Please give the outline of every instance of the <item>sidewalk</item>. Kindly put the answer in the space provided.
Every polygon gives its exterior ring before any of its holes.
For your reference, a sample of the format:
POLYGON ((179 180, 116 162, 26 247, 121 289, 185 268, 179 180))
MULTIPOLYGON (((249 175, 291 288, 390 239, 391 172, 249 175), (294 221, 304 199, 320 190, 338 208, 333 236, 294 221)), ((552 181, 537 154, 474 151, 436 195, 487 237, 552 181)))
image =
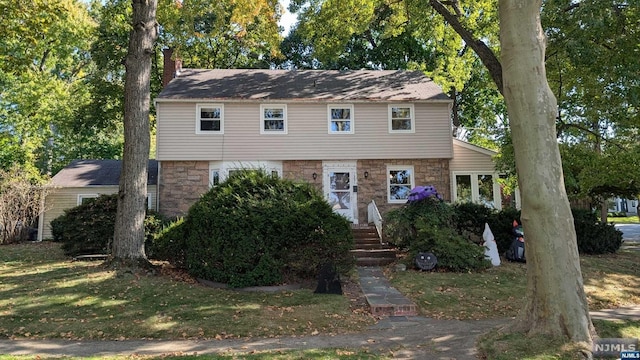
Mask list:
POLYGON ((438 320, 421 317, 389 317, 382 320, 368 330, 361 333, 333 336, 322 335, 303 337, 266 338, 243 340, 164 341, 76 341, 54 340, 0 340, 0 354, 39 356, 71 356, 76 357, 130 355, 146 355, 179 354, 184 355, 224 353, 247 353, 256 351, 329 348, 360 349, 391 351, 394 358, 404 359, 469 360, 476 359, 475 341, 478 336, 496 326, 507 323, 503 320, 463 321, 438 320))

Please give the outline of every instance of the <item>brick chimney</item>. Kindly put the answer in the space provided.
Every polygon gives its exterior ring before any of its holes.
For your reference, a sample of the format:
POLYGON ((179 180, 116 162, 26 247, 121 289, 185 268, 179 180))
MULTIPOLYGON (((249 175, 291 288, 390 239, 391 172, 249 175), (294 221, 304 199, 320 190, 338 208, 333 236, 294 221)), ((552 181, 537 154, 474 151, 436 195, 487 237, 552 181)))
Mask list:
POLYGON ((173 50, 169 48, 165 48, 163 51, 163 59, 164 57, 163 69, 162 86, 164 87, 174 78, 179 75, 182 68, 182 63, 180 59, 172 59, 173 54, 173 50))

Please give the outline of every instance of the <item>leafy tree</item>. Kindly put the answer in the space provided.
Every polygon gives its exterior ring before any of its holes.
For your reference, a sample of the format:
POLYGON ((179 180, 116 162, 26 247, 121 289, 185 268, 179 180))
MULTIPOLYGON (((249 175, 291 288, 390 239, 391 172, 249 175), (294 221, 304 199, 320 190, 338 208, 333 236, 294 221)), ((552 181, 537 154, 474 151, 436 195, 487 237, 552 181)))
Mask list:
POLYGON ((557 123, 559 139, 564 143, 563 158, 572 163, 564 166, 573 170, 567 182, 580 187, 580 191, 573 190, 575 195, 590 198, 594 204, 600 203, 602 221, 606 221, 607 209, 607 199, 613 196, 634 196, 638 194, 637 187, 631 179, 638 172, 637 161, 630 160, 624 155, 636 153, 640 126, 638 109, 640 108, 639 83, 636 75, 640 70, 640 63, 631 60, 630 53, 637 51, 639 14, 629 3, 612 1, 585 1, 570 4, 560 1, 546 1, 543 21, 548 25, 549 49, 546 62, 549 70, 549 81, 559 100, 557 123), (627 171, 627 176, 619 173, 627 171), (575 168, 579 162, 580 170, 575 168))
MULTIPOLYGON (((358 69, 419 69, 424 71, 455 100, 453 113, 454 135, 492 147, 496 145, 483 140, 496 137, 495 131, 502 130, 504 122, 496 124, 496 114, 504 115, 504 103, 490 72, 483 67, 482 61, 471 48, 482 48, 482 52, 492 54, 489 49, 497 49, 497 17, 494 4, 490 2, 483 3, 475 7, 467 6, 460 11, 470 15, 466 17, 457 17, 443 5, 427 6, 422 2, 377 0, 373 1, 321 1, 315 2, 293 1, 290 10, 299 12, 299 23, 283 42, 282 47, 286 60, 278 65, 287 68, 358 69), (473 31, 483 34, 486 44, 475 40, 472 47, 462 41, 454 28, 441 21, 440 10, 465 27, 465 35, 473 31), (350 14, 345 20, 344 13, 350 14)), ((493 60, 492 67, 499 67, 499 62, 493 60)))
POLYGON ((36 0, 27 2, 0 2, 1 13, 9 15, 0 19, 0 26, 6 30, 0 42, 0 120, 0 130, 3 139, 14 151, 15 156, 0 155, 5 167, 15 161, 25 167, 38 168, 41 173, 53 173, 68 163, 70 159, 86 157, 100 158, 116 156, 119 152, 118 132, 102 126, 104 117, 98 110, 108 106, 108 100, 101 97, 95 92, 91 82, 97 69, 89 52, 94 38, 95 23, 85 4, 75 0, 60 0, 48 1, 36 0))
POLYGON ((276 0, 246 0, 236 1, 226 0, 214 2, 201 0, 178 2, 174 0, 161 0, 159 4, 158 18, 161 25, 159 43, 166 47, 173 48, 186 66, 194 68, 268 68, 272 59, 279 56, 279 45, 281 40, 278 23, 281 14, 277 11, 278 7, 276 0))

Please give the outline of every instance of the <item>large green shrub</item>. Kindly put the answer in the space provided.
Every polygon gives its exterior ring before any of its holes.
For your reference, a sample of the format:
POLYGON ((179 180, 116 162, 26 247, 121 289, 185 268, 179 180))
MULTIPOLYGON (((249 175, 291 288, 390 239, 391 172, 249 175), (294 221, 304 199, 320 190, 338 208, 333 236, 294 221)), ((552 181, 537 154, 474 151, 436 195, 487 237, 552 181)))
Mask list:
POLYGON ((349 251, 353 246, 353 240, 348 220, 334 213, 330 206, 316 189, 309 185, 276 178, 261 171, 246 171, 238 172, 202 196, 200 200, 192 206, 184 222, 186 245, 186 263, 188 271, 194 276, 224 283, 236 287, 277 284, 290 278, 307 278, 315 276, 318 266, 331 261, 341 272, 353 268, 354 260, 349 251))
POLYGON ((622 244, 622 233, 612 224, 601 223, 594 212, 587 210, 581 210, 573 209, 573 214, 577 240, 578 249, 580 253, 589 254, 599 254, 614 253, 619 249, 622 244))
POLYGON ((409 203, 388 213, 385 219, 385 234, 389 242, 408 251, 406 261, 412 266, 417 253, 430 252, 436 255, 438 262, 438 268, 453 271, 469 271, 485 269, 491 263, 484 259, 485 248, 475 243, 465 236, 461 235, 460 231, 454 226, 454 207, 440 200, 436 197, 429 197, 425 199, 409 203))
MULTIPOLYGON (((66 255, 73 256, 92 254, 108 254, 110 250, 110 245, 113 238, 117 206, 117 194, 103 195, 70 209, 65 210, 63 214, 51 222, 53 241, 62 242, 62 248, 66 255)), ((145 222, 145 232, 147 241, 152 238, 153 234, 162 227, 163 219, 158 213, 149 210, 145 222)))
POLYGON ((158 232, 153 234, 152 239, 146 243, 147 247, 146 249, 148 257, 152 259, 167 261, 180 268, 186 267, 186 246, 184 218, 179 219, 163 226, 158 232))
POLYGON ((73 256, 91 254, 104 254, 108 253, 108 249, 114 233, 115 215, 117 208, 117 195, 102 195, 97 198, 89 200, 82 204, 73 208, 65 210, 64 214, 52 221, 52 233, 54 240, 62 242, 62 248, 66 255, 73 256))
POLYGON ((478 245, 483 243, 482 235, 484 231, 484 224, 490 222, 491 217, 495 214, 494 210, 481 204, 471 203, 461 203, 453 205, 453 210, 452 223, 454 228, 461 234, 478 245))
POLYGON ((493 234, 500 254, 504 254, 509 248, 514 240, 513 225, 514 220, 521 224, 520 210, 509 207, 501 210, 490 215, 488 223, 493 234))
POLYGON ((429 197, 422 200, 408 203, 399 208, 393 209, 386 214, 384 221, 384 232, 386 241, 400 248, 405 248, 409 247, 416 237, 418 229, 415 224, 420 221, 425 224, 440 227, 447 227, 451 226, 453 211, 452 206, 435 197, 429 197))
POLYGON ((458 233, 452 228, 432 226, 422 222, 417 223, 418 231, 417 236, 409 249, 408 256, 408 260, 412 262, 418 253, 423 252, 430 252, 436 255, 438 268, 450 271, 461 272, 476 271, 485 269, 491 266, 490 260, 485 259, 485 248, 472 242, 467 238, 458 233))

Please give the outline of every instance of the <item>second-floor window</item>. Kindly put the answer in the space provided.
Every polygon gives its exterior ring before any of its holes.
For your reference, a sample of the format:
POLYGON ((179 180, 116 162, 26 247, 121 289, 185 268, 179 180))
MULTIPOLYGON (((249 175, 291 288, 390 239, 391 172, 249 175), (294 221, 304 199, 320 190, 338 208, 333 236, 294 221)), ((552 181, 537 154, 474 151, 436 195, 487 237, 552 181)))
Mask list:
POLYGON ((197 104, 196 127, 196 133, 211 133, 222 134, 224 131, 224 110, 223 105, 219 104, 197 104))
POLYGON ((328 105, 328 118, 329 134, 354 134, 354 118, 353 105, 328 105))
POLYGON ((413 105, 389 105, 389 133, 412 133, 415 131, 414 126, 414 109, 413 105))
POLYGON ((260 130, 261 134, 287 134, 287 110, 286 105, 274 105, 270 104, 268 105, 261 105, 261 128, 260 130))

